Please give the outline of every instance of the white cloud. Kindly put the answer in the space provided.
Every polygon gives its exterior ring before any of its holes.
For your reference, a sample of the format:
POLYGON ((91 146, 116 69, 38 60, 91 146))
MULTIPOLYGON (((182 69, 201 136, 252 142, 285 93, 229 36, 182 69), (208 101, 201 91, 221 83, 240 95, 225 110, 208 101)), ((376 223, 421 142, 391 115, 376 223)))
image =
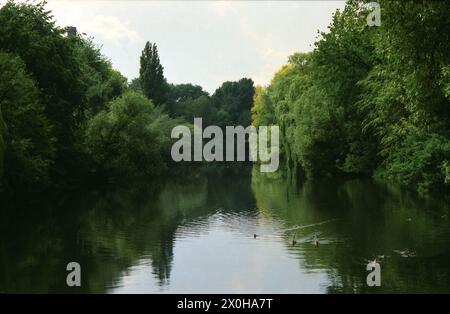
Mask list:
POLYGON ((214 1, 207 4, 211 12, 214 14, 218 16, 223 17, 230 11, 231 7, 231 2, 229 1, 214 1))
POLYGON ((70 25, 77 27, 79 32, 87 33, 90 36, 99 37, 103 40, 115 42, 123 41, 128 42, 135 42, 141 38, 139 33, 130 26, 128 19, 120 16, 116 13, 110 11, 115 7, 121 5, 121 2, 109 1, 81 1, 59 0, 50 0, 47 7, 52 10, 58 25, 62 27, 70 25), (106 12, 109 14, 101 14, 106 12))
POLYGON ((94 37, 94 41, 102 47, 102 52, 111 59, 113 65, 127 77, 132 78, 138 75, 140 53, 147 40, 157 43, 161 59, 168 81, 176 83, 189 82, 201 85, 212 93, 223 81, 251 77, 258 84, 268 84, 277 70, 287 62, 287 57, 295 51, 310 51, 317 35, 317 29, 325 30, 335 9, 344 6, 344 1, 148 1, 122 1, 106 0, 102 1, 60 0, 49 0, 48 8, 52 10, 59 26, 76 26, 78 31, 94 37))
POLYGON ((104 39, 114 41, 128 40, 128 41, 132 42, 136 41, 140 39, 138 32, 128 27, 125 23, 120 20, 115 16, 107 16, 99 15, 94 18, 92 25, 92 32, 96 35, 102 36, 104 39))

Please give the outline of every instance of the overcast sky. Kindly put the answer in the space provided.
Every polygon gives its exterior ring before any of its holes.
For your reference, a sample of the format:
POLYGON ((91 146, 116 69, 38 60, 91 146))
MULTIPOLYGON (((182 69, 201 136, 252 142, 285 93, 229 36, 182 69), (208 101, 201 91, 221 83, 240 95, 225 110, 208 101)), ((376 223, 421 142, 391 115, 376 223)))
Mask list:
POLYGON ((317 37, 317 30, 325 31, 331 21, 332 13, 338 8, 343 8, 344 1, 203 1, 130 1, 108 0, 95 1, 79 0, 49 0, 48 6, 53 12, 59 26, 74 25, 80 31, 94 37, 94 42, 102 46, 102 52, 109 57, 115 67, 131 80, 138 75, 140 54, 146 41, 156 42, 167 80, 172 83, 191 83, 203 86, 207 91, 212 92, 225 81, 249 77, 259 84, 263 85, 269 83, 275 71, 285 64, 289 55, 298 51, 310 51, 317 37))

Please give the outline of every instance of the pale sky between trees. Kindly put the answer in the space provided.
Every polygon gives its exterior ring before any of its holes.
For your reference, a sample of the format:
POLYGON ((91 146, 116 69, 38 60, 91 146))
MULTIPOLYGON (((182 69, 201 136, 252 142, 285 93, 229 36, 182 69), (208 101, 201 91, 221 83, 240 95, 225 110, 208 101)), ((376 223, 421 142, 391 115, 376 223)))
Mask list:
POLYGON ((288 55, 298 51, 310 51, 317 36, 317 30, 326 31, 335 10, 344 7, 345 1, 129 1, 107 0, 98 1, 68 0, 49 0, 48 6, 53 12, 59 26, 74 25, 80 31, 94 37, 94 42, 102 46, 102 52, 111 58, 114 67, 131 79, 138 75, 140 54, 147 40, 157 44, 167 80, 172 83, 184 83, 189 82, 200 85, 211 93, 225 81, 249 77, 257 84, 266 84, 270 82, 274 72, 286 62, 288 55))

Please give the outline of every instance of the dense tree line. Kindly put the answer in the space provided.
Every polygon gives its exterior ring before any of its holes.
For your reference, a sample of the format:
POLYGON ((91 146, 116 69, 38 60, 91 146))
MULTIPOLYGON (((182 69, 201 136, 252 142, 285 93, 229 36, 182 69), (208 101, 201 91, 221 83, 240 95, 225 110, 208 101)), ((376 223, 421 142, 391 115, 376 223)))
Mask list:
POLYGON ((206 123, 224 125, 236 122, 249 123, 254 89, 252 80, 244 79, 238 82, 226 82, 211 96, 200 87, 189 84, 177 85, 166 83, 156 44, 146 43, 140 58, 141 65, 139 77, 130 82, 115 69, 91 39, 75 34, 69 34, 68 30, 56 26, 52 15, 45 7, 45 2, 38 4, 8 2, 0 10, 0 133, 0 191, 12 191, 19 189, 30 191, 39 191, 48 187, 62 186, 85 180, 91 176, 108 178, 118 177, 148 178, 162 176, 175 165, 170 158, 171 130, 176 124, 192 123, 194 117, 203 117, 206 123))
POLYGON ((335 175, 372 175, 415 187, 421 192, 450 188, 450 40, 449 6, 445 1, 411 2, 381 1, 382 23, 380 27, 367 27, 366 18, 371 10, 364 7, 365 1, 348 1, 344 10, 336 12, 328 31, 321 34, 313 52, 292 54, 288 63, 277 72, 269 86, 255 88, 252 80, 245 78, 235 82, 225 82, 211 95, 195 84, 168 84, 155 44, 147 43, 142 52, 140 76, 130 82, 116 70, 93 42, 83 36, 68 36, 66 30, 56 26, 50 12, 45 9, 45 4, 18 4, 10 1, 0 8, 0 71, 0 185, 2 190, 24 187, 28 190, 39 190, 50 185, 82 180, 86 175, 149 177, 160 176, 173 166, 170 156, 170 129, 177 124, 192 123, 194 117, 202 117, 205 125, 279 125, 281 132, 282 157, 288 172, 307 178, 335 175))
POLYGON ((192 122, 194 117, 202 117, 205 125, 213 124, 218 126, 237 125, 248 126, 251 122, 251 109, 255 90, 253 81, 248 78, 244 78, 236 82, 224 82, 211 96, 200 87, 189 84, 170 85, 169 92, 168 108, 173 116, 182 117, 188 121, 192 122))
POLYGON ((127 79, 112 67, 110 62, 90 40, 80 36, 68 36, 65 29, 56 27, 50 12, 45 9, 45 4, 20 4, 9 1, 0 10, 0 69, 1 73, 0 90, 0 179, 1 189, 5 191, 21 188, 31 192, 55 185, 69 184, 76 180, 83 180, 89 174, 112 176, 158 176, 169 161, 162 151, 170 151, 167 147, 170 136, 168 129, 175 121, 154 106, 151 100, 131 90, 128 86, 127 79))
POLYGON ((289 58, 289 62, 276 73, 270 85, 256 89, 252 120, 255 125, 280 124, 283 156, 288 171, 310 178, 340 174, 370 175, 399 182, 416 188, 422 192, 433 190, 450 190, 450 71, 450 3, 443 1, 380 1, 382 22, 380 27, 368 27, 366 19, 371 10, 364 5, 369 1, 347 1, 345 9, 335 13, 328 32, 322 33, 312 53, 297 53, 289 58))

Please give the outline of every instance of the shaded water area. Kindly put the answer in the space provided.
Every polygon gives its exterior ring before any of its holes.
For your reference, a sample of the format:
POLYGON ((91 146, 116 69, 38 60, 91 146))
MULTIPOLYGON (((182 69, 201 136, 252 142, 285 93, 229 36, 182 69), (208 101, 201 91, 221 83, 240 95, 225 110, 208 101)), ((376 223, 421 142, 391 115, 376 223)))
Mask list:
POLYGON ((307 182, 295 188, 284 179, 264 176, 258 172, 249 170, 236 175, 210 176, 183 183, 168 181, 149 187, 110 188, 95 192, 79 191, 63 198, 55 196, 51 201, 22 204, 3 204, 0 213, 0 292, 126 293, 265 293, 450 292, 450 224, 449 203, 442 200, 425 201, 408 192, 363 180, 307 182), (381 263, 381 287, 369 288, 366 284, 366 264, 375 258, 381 263), (82 288, 66 287, 66 264, 72 261, 80 263, 82 271, 82 288))

